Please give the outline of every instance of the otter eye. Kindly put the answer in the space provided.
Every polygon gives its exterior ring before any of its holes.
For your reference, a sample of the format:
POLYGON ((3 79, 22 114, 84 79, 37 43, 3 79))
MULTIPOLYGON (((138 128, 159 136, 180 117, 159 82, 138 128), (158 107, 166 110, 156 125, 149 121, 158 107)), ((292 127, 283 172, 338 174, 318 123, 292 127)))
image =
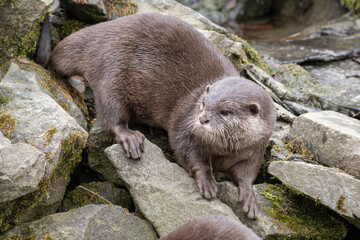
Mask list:
POLYGON ((224 116, 228 116, 228 115, 232 114, 232 112, 227 110, 222 110, 221 109, 220 114, 224 116))

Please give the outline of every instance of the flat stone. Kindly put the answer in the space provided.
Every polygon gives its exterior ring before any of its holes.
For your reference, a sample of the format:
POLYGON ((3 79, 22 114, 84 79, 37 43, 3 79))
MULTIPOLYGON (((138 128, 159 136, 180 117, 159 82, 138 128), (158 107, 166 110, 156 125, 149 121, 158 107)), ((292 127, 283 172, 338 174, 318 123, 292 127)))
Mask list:
POLYGON ((319 162, 327 166, 334 166, 360 179, 360 121, 339 113, 330 111, 321 111, 323 112, 310 113, 304 114, 294 120, 292 127, 289 133, 289 138, 292 139, 300 138, 308 149, 316 156, 319 162))
POLYGON ((302 162, 288 161, 278 161, 270 163, 268 172, 276 177, 285 184, 311 197, 332 209, 341 215, 346 217, 360 229, 360 208, 359 204, 360 200, 360 180, 356 179, 353 177, 336 169, 326 167, 302 162))
POLYGON ((38 189, 39 182, 41 181, 45 173, 45 155, 34 147, 28 144, 22 143, 17 143, 1 148, 0 151, 0 203, 13 200, 30 193, 38 189))
POLYGON ((63 213, 59 213, 48 216, 33 222, 27 223, 20 226, 16 227, 8 232, 3 236, 6 239, 20 239, 34 239, 38 240, 43 239, 68 239, 87 240, 110 239, 124 239, 129 240, 133 239, 142 240, 153 240, 157 239, 156 234, 149 223, 125 211, 123 208, 116 206, 111 207, 107 205, 88 205, 69 212, 63 213))
POLYGON ((135 160, 127 158, 121 146, 117 144, 106 149, 105 152, 117 170, 118 175, 127 185, 135 203, 139 210, 154 227, 160 236, 162 236, 168 233, 177 226, 193 218, 208 215, 223 215, 238 219, 232 210, 226 205, 215 199, 209 201, 203 198, 199 192, 197 185, 194 179, 190 177, 186 171, 178 165, 167 160, 160 148, 145 139, 145 151, 139 160, 135 160))

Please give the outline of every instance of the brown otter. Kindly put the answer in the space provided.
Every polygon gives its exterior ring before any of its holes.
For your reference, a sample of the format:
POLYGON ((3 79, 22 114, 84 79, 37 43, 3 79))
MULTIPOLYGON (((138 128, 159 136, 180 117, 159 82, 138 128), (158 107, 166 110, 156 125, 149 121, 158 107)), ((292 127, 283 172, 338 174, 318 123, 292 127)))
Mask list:
POLYGON ((171 146, 175 152, 179 163, 195 178, 201 193, 207 199, 215 198, 217 193, 216 183, 212 171, 229 172, 240 189, 240 199, 244 204, 243 209, 251 219, 257 216, 257 205, 252 185, 258 173, 266 146, 275 124, 275 107, 269 95, 260 87, 254 83, 241 77, 228 59, 223 56, 216 46, 191 26, 175 18, 153 13, 128 16, 82 29, 61 41, 52 53, 47 65, 54 71, 64 76, 82 75, 94 91, 97 115, 102 124, 104 130, 112 136, 116 142, 121 143, 128 156, 137 159, 144 150, 143 143, 144 137, 142 133, 128 129, 128 121, 134 121, 165 129, 168 133, 171 146))
POLYGON ((217 215, 215 216, 207 216, 190 220, 174 229, 173 231, 166 235, 160 238, 159 240, 260 240, 261 238, 256 235, 253 231, 246 226, 240 222, 224 216, 217 215))

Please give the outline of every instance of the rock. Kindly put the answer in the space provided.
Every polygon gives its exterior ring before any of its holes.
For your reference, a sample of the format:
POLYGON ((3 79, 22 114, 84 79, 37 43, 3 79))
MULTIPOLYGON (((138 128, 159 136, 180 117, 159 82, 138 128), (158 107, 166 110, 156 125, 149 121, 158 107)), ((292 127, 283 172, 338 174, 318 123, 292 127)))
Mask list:
POLYGON ((114 144, 114 141, 102 130, 100 121, 96 121, 91 129, 89 133, 88 144, 88 163, 90 168, 97 172, 101 174, 102 177, 108 181, 116 184, 120 186, 125 186, 124 182, 120 178, 117 173, 116 169, 105 153, 104 150, 108 147, 114 144))
POLYGON ((116 206, 112 208, 107 205, 88 205, 69 212, 54 214, 43 218, 36 221, 24 224, 11 230, 4 235, 4 238, 13 239, 13 238, 20 239, 34 239, 38 240, 43 239, 71 239, 86 240, 109 239, 132 239, 143 240, 157 239, 156 234, 148 222, 130 214, 120 207, 116 206))
POLYGON ((203 198, 200 194, 195 180, 189 176, 185 170, 176 164, 168 161, 160 149, 145 139, 145 151, 139 160, 128 159, 123 151, 122 147, 117 144, 106 149, 105 152, 117 170, 118 174, 128 187, 134 202, 141 212, 150 222, 154 227, 160 236, 162 236, 168 233, 177 226, 193 218, 208 215, 215 215, 219 214, 231 217, 237 220, 236 216, 230 208, 216 199, 209 201, 203 198))
POLYGON ((11 144, 0 149, 0 203, 13 200, 26 195, 38 189, 39 183, 44 176, 45 170, 45 155, 34 147, 28 144, 22 143, 11 144))
MULTIPOLYGON (((356 108, 359 108, 360 104, 360 96, 359 92, 360 86, 360 71, 359 64, 354 61, 347 59, 347 60, 331 62, 319 65, 305 66, 304 67, 311 75, 317 82, 318 86, 322 86, 320 88, 314 89, 318 91, 312 91, 313 93, 322 98, 335 103, 338 107, 333 111, 337 111, 344 106, 356 108)), ((304 86, 306 91, 311 91, 308 87, 304 86)), ((348 109, 342 109, 342 112, 346 113, 348 109)))
POLYGON ((277 119, 284 120, 282 121, 289 122, 293 122, 296 117, 293 113, 289 111, 282 106, 276 103, 275 102, 275 106, 277 110, 277 119))
POLYGON ((107 15, 107 11, 104 4, 103 0, 78 1, 76 0, 60 0, 60 5, 74 16, 87 23, 96 23, 104 21, 108 20, 107 15))
POLYGON ((295 102, 284 100, 283 103, 287 106, 298 116, 302 114, 314 112, 316 112, 318 111, 314 109, 309 107, 302 106, 302 105, 295 102))
POLYGON ((0 150, 5 147, 7 147, 11 145, 11 141, 2 134, 2 132, 0 132, 0 150))
POLYGON ((66 185, 69 181, 69 176, 72 170, 81 159, 82 150, 85 146, 88 134, 77 122, 46 93, 51 92, 44 87, 49 85, 59 90, 64 90, 54 82, 45 84, 44 81, 50 81, 51 78, 42 71, 37 71, 35 66, 25 59, 12 62, 7 74, 0 83, 0 96, 2 96, 0 102, 0 131, 14 143, 29 143, 45 155, 42 164, 45 168, 45 174, 37 190, 23 198, 19 198, 12 201, 0 205, 0 209, 6 207, 6 214, 0 215, 0 231, 14 224, 19 222, 55 212, 59 205, 65 192, 66 185))
POLYGON ((283 224, 278 224, 276 220, 271 217, 266 211, 266 209, 272 206, 271 202, 262 195, 262 188, 266 187, 265 185, 261 184, 253 186, 255 194, 258 204, 259 208, 259 212, 257 220, 251 220, 246 217, 242 210, 242 205, 239 204, 238 199, 239 195, 237 186, 230 182, 218 182, 219 191, 218 198, 223 202, 232 208, 235 213, 239 218, 241 222, 253 230, 257 234, 262 238, 265 239, 271 236, 279 236, 284 237, 289 236, 295 232, 288 228, 283 224))
POLYGON ((327 166, 334 166, 360 179, 360 147, 360 122, 339 113, 328 111, 323 111, 321 112, 304 114, 295 119, 289 134, 289 138, 292 139, 300 138, 308 149, 316 156, 319 162, 327 166))
POLYGON ((24 54, 35 56, 35 48, 38 37, 40 33, 40 19, 44 12, 51 4, 53 0, 25 0, 7 1, 5 0, 0 2, 0 30, 1 34, 0 39, 1 44, 0 47, 0 66, 15 55, 24 54))
POLYGON ((269 173, 275 176, 285 184, 309 196, 327 206, 348 219, 360 229, 360 208, 359 204, 360 200, 360 180, 356 179, 353 177, 336 169, 300 162, 277 161, 270 164, 268 169, 269 173))
POLYGON ((83 207, 83 206, 91 204, 109 204, 109 202, 115 205, 118 205, 130 211, 134 211, 134 206, 131 199, 130 193, 125 189, 115 187, 112 183, 106 182, 94 182, 90 183, 84 183, 74 189, 66 194, 59 209, 60 212, 65 212, 75 208, 83 207), (97 193, 95 194, 91 192, 97 193))
POLYGON ((226 29, 219 26, 215 24, 205 17, 204 16, 188 7, 184 6, 176 1, 170 0, 133 0, 131 1, 137 5, 137 13, 150 12, 156 12, 161 13, 178 18, 186 22, 196 28, 201 29, 209 29, 217 31, 226 32, 226 29))
POLYGON ((238 190, 236 186, 229 182, 223 182, 219 184, 219 198, 231 207, 243 223, 252 229, 256 233, 265 239, 276 239, 280 238, 287 239, 342 239, 345 237, 347 230, 344 223, 338 219, 329 216, 329 211, 315 205, 312 200, 307 200, 293 192, 289 189, 282 185, 262 184, 254 185, 254 189, 259 206, 259 216, 257 220, 253 221, 245 218, 241 205, 237 204, 238 194, 238 190))
POLYGON ((251 46, 261 53, 264 60, 268 62, 285 63, 301 63, 329 61, 339 60, 348 58, 360 52, 360 44, 359 46, 360 37, 355 37, 347 38, 332 36, 326 36, 319 38, 313 38, 301 40, 296 40, 285 42, 275 42, 255 43, 251 46))

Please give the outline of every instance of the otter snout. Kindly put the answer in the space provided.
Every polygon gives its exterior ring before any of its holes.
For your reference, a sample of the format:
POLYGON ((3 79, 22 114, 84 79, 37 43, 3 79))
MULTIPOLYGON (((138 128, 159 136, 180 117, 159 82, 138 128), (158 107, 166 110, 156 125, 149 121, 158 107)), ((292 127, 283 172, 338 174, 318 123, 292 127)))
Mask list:
POLYGON ((208 124, 210 122, 209 118, 203 115, 199 117, 199 122, 203 125, 208 124))

